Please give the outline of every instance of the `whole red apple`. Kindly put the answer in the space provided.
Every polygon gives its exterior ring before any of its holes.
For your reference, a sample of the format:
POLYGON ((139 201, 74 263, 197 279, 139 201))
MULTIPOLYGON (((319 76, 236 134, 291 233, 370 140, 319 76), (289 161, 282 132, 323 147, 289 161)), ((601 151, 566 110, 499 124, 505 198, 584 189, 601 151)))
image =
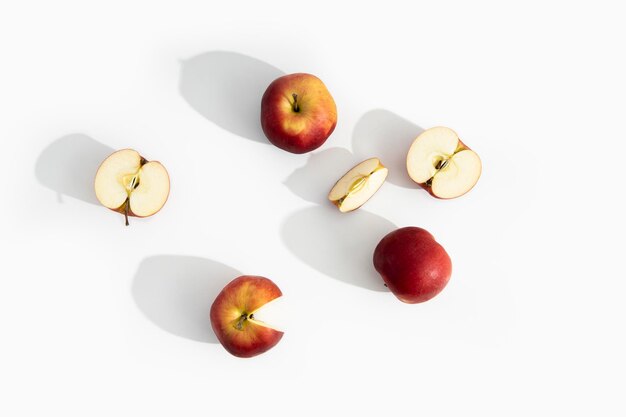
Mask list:
POLYGON ((429 300, 442 291, 450 279, 452 267, 450 258, 442 246, 436 242, 433 236, 424 229, 416 227, 404 227, 387 234, 379 243, 374 252, 373 260, 375 269, 379 272, 390 291, 399 299, 406 303, 419 303, 429 300))
POLYGON ((228 352, 235 356, 245 358, 255 356, 265 352, 275 346, 282 338, 283 332, 273 328, 255 318, 254 313, 267 303, 281 296, 282 292, 270 279, 259 276, 251 276, 247 275, 236 278, 224 287, 211 306, 210 315, 212 328, 220 342, 228 352))
POLYGON ((324 84, 320 79, 310 74, 302 73, 297 73, 279 77, 270 84, 262 97, 261 106, 261 123, 263 131, 271 143, 280 148, 289 152, 299 154, 309 152, 321 146, 333 132, 337 122, 337 110, 334 100, 324 84))

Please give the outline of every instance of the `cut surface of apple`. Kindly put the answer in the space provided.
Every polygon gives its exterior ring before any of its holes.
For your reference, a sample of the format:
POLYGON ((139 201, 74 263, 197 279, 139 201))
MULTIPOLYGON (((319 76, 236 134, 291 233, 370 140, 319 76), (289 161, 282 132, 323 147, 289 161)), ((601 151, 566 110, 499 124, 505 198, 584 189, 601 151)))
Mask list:
POLYGON ((448 199, 458 197, 466 193, 474 187, 480 177, 482 169, 481 161, 477 154, 464 144, 453 130, 446 127, 435 127, 425 131, 418 136, 412 144, 407 154, 407 170, 411 179, 427 190, 433 196, 444 199, 448 199))
POLYGON ((388 173, 388 169, 384 167, 378 158, 371 158, 358 164, 346 173, 333 187, 329 193, 328 197, 330 201, 338 207, 341 212, 348 212, 357 209, 370 199, 378 190, 384 182, 388 173))
POLYGON ((155 161, 148 161, 136 151, 131 149, 124 149, 113 153, 103 161, 96 174, 94 185, 96 196, 102 205, 112 210, 124 214, 128 226, 128 216, 147 217, 157 213, 163 206, 167 200, 170 187, 169 176, 163 165, 155 161))
POLYGON ((219 341, 230 354, 239 357, 251 357, 265 352, 275 346, 282 338, 283 332, 268 324, 254 316, 263 307, 282 296, 280 289, 269 278, 248 275, 236 278, 224 287, 211 306, 210 317, 212 327, 219 341))

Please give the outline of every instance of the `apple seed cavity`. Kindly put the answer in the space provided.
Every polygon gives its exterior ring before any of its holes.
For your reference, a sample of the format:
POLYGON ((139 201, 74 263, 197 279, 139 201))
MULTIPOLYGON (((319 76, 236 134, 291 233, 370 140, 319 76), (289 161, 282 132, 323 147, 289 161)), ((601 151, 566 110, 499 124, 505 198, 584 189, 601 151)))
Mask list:
POLYGON ((126 190, 128 196, 124 203, 123 208, 123 213, 125 217, 125 225, 129 227, 129 220, 128 220, 130 204, 130 196, 133 191, 138 188, 140 183, 140 179, 142 168, 147 162, 146 158, 141 157, 139 169, 133 174, 126 175, 122 178, 122 182, 126 190))

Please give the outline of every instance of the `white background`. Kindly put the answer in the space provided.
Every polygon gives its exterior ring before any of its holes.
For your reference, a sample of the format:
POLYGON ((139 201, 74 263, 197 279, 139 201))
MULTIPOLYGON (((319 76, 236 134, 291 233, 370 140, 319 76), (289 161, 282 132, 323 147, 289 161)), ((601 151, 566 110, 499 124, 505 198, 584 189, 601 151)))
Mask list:
POLYGON ((625 109, 624 10, 615 2, 416 2, 409 8, 387 1, 377 3, 206 1, 6 1, 0 7, 0 155, 2 260, 0 267, 0 413, 4 416, 163 416, 252 415, 256 416, 393 415, 624 415, 625 330, 624 201, 625 109), (302 71, 316 74, 327 84, 339 108, 338 128, 322 148, 308 155, 291 155, 266 143, 258 126, 258 102, 265 87, 275 76, 302 71), (245 360, 232 357, 217 343, 206 316, 211 302, 224 284, 241 272, 273 278, 285 296, 267 315, 286 332, 282 341, 265 355, 245 360), (455 267, 449 286, 436 298, 422 305, 404 305, 384 289, 370 262, 374 246, 389 230, 410 224, 427 228, 448 251, 455 267), (123 226, 123 218, 97 205, 90 185, 98 164, 112 149, 135 147, 147 158, 159 160, 168 168, 173 185, 168 203, 158 215, 123 226), (457 200, 437 201, 408 182, 402 162, 409 143, 422 129, 437 125, 451 126, 483 158, 483 176, 473 191, 457 200), (354 163, 378 155, 392 172, 385 186, 358 212, 341 216, 324 198, 331 184, 354 163))

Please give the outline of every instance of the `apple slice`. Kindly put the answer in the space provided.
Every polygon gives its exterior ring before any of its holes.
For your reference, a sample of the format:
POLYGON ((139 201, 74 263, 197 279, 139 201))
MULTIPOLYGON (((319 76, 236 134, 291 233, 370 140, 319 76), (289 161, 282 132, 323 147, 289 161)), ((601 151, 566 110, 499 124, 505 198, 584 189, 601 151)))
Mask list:
POLYGON ((453 130, 446 127, 434 127, 423 132, 413 142, 408 152, 407 159, 407 170, 411 179, 417 183, 435 197, 443 199, 449 199, 458 197, 466 193, 474 187, 480 177, 482 168, 481 161, 477 154, 464 144, 453 130))
POLYGON ((210 315, 212 328, 220 342, 228 352, 235 356, 246 358, 255 356, 265 352, 275 346, 282 338, 283 332, 259 320, 254 315, 257 311, 270 302, 282 296, 282 292, 274 282, 267 278, 259 276, 246 276, 236 278, 224 287, 211 306, 210 315))
POLYGON ((147 217, 157 213, 163 206, 167 200, 170 187, 169 177, 165 168, 159 162, 146 160, 137 151, 130 149, 123 149, 115 152, 104 160, 97 171, 94 185, 96 196, 102 205, 114 211, 124 214, 127 227, 128 223, 128 216, 147 217))
POLYGON ((338 207, 341 212, 348 212, 357 209, 370 199, 375 194, 385 181, 388 173, 388 168, 384 167, 378 158, 371 158, 360 163, 347 172, 333 187, 329 193, 328 197, 330 201, 338 207))

